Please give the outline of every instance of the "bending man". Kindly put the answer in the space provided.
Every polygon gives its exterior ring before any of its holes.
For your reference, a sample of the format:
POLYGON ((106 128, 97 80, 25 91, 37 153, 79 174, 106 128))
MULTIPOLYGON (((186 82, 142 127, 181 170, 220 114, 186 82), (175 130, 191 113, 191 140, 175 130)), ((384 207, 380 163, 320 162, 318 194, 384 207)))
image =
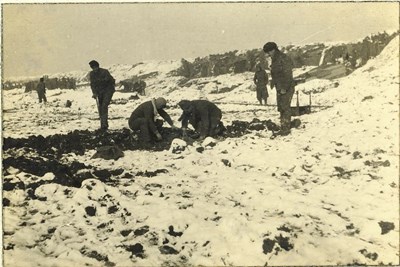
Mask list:
POLYGON ((221 110, 213 103, 206 100, 196 100, 190 101, 186 100, 182 100, 177 104, 182 108, 183 112, 179 120, 182 121, 182 128, 185 135, 188 123, 190 123, 196 131, 200 134, 200 138, 203 139, 208 136, 215 136, 221 133, 224 128, 222 122, 221 123, 222 114, 221 110))
POLYGON ((92 96, 97 102, 98 109, 100 120, 100 130, 106 131, 108 128, 108 107, 111 101, 113 95, 115 91, 115 79, 111 75, 108 70, 99 67, 99 62, 93 60, 88 63, 92 69, 89 75, 90 79, 90 85, 92 90, 93 96, 92 96))
POLYGON ((164 98, 160 97, 161 98, 154 99, 150 101, 147 101, 139 105, 132 113, 130 117, 128 123, 131 130, 140 132, 140 140, 144 142, 152 142, 154 135, 158 141, 162 140, 162 137, 156 124, 156 118, 159 114, 171 127, 175 127, 172 122, 171 118, 164 109, 166 106, 167 102, 164 98))

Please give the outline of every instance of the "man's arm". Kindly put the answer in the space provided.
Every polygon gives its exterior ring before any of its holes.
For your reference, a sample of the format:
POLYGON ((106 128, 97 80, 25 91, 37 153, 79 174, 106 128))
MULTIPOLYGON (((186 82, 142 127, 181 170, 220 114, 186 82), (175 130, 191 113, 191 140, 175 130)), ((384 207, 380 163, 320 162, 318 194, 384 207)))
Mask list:
POLYGON ((168 114, 164 109, 160 109, 158 110, 157 110, 159 114, 163 119, 164 117, 165 122, 166 120, 167 122, 170 126, 174 126, 171 118, 168 114))
POLYGON ((97 88, 96 83, 94 79, 94 74, 95 73, 91 72, 89 74, 90 85, 92 92, 94 98, 97 94, 97 88))
POLYGON ((187 112, 186 113, 184 110, 182 114, 178 120, 178 121, 182 121, 182 128, 185 128, 185 130, 188 126, 189 119, 191 114, 187 112))
POLYGON ((104 73, 104 82, 105 82, 109 85, 113 85, 114 87, 115 83, 115 80, 108 70, 105 70, 104 73))

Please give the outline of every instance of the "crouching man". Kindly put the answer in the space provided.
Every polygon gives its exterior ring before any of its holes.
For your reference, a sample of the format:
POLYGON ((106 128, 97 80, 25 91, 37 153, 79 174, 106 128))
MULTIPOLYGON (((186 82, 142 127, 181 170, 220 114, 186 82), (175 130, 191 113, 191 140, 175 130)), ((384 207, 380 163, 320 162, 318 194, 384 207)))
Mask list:
MULTIPOLYGON (((161 141, 162 137, 156 124, 156 119, 159 114, 171 127, 175 128, 171 119, 171 118, 164 109, 166 106, 167 102, 164 98, 160 97, 160 98, 150 100, 139 105, 132 113, 128 121, 130 129, 134 131, 139 131, 140 133, 139 137, 141 142, 148 142, 153 141, 155 137, 157 141, 161 141)), ((161 126, 158 127, 161 128, 161 126)))
POLYGON ((195 100, 191 101, 187 100, 181 100, 178 104, 181 108, 184 111, 178 121, 182 121, 182 127, 184 136, 186 135, 186 131, 189 122, 192 125, 195 131, 200 134, 200 139, 204 139, 205 137, 209 136, 213 137, 222 133, 224 129, 224 127, 221 121, 222 113, 220 109, 213 103, 206 100, 195 100))

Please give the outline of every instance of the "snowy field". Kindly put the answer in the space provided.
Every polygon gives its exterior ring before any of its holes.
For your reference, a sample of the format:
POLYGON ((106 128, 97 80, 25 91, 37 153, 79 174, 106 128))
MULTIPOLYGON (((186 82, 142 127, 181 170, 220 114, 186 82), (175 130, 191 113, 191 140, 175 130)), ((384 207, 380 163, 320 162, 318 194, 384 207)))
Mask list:
MULTIPOLYGON (((291 135, 270 140, 271 130, 251 130, 235 138, 219 138, 210 145, 196 141, 177 152, 173 148, 160 151, 144 150, 124 150, 124 157, 114 160, 92 158, 97 149, 88 149, 81 153, 64 153, 57 158, 58 162, 66 165, 78 162, 99 170, 108 170, 112 175, 105 180, 97 179, 100 175, 94 171, 77 187, 54 182, 58 172, 48 172, 40 175, 26 172, 27 165, 13 166, 12 161, 32 158, 50 160, 31 147, 12 147, 3 151, 3 161, 9 159, 2 179, 7 186, 3 190, 4 266, 228 266, 321 265, 399 265, 399 40, 397 36, 379 56, 346 77, 333 81, 313 80, 295 87, 300 93, 300 105, 308 105, 308 92, 312 92, 313 105, 324 106, 312 108, 312 113, 299 117, 302 123, 291 135), (34 183, 38 185, 33 191, 28 185, 34 183)), ((223 122, 228 127, 235 120, 249 122, 254 119, 280 121, 275 105, 275 92, 270 90, 269 106, 258 106, 252 81, 253 73, 233 74, 197 79, 183 87, 177 85, 181 77, 170 77, 168 73, 180 66, 177 62, 164 62, 160 65, 154 62, 138 66, 128 74, 129 68, 109 68, 118 81, 135 74, 158 71, 159 75, 148 81, 147 97, 134 100, 131 93, 116 92, 109 110, 111 132, 127 128, 127 120, 135 107, 150 97, 164 96, 169 102, 168 112, 176 123, 181 113, 177 103, 182 99, 206 99, 216 102, 223 112, 223 122), (222 88, 233 89, 221 94, 222 88)), ((23 88, 3 92, 3 137, 11 139, 24 138, 40 135, 44 138, 56 135, 62 136, 74 130, 96 130, 99 126, 95 103, 87 86, 76 90, 47 90, 48 105, 38 104, 36 93, 23 93, 23 88), (67 100, 73 101, 70 108, 64 107, 67 100)), ((49 151, 61 149, 53 146, 49 151)))

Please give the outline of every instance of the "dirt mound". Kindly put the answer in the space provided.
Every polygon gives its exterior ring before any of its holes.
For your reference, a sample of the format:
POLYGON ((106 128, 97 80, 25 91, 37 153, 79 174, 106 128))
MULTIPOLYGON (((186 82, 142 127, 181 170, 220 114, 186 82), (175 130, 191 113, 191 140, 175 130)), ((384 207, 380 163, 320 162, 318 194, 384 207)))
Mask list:
MULTIPOLYGON (((118 177, 129 177, 142 176, 151 177, 168 170, 157 170, 154 172, 139 172, 135 175, 124 173, 123 169, 115 170, 108 170, 98 169, 92 166, 84 164, 78 161, 69 162, 62 156, 70 153, 74 153, 78 155, 84 155, 87 151, 107 147, 118 147, 118 151, 131 150, 143 150, 156 151, 169 150, 172 140, 183 137, 181 129, 162 128, 161 133, 164 139, 159 142, 145 143, 139 142, 134 135, 129 129, 125 128, 117 131, 102 132, 85 130, 76 130, 67 134, 57 134, 45 137, 41 135, 33 136, 26 138, 5 138, 3 141, 3 149, 4 153, 3 162, 3 174, 5 177, 3 183, 4 190, 9 191, 19 188, 27 190, 29 198, 36 199, 35 192, 36 188, 46 183, 55 183, 66 186, 73 187, 81 187, 82 182, 86 179, 98 179, 105 183, 110 184, 118 182, 118 177), (38 180, 38 182, 29 182, 9 178, 9 167, 17 169, 27 174, 41 177, 49 173, 54 174, 54 178, 49 180, 38 180)), ((263 130, 279 130, 278 126, 269 120, 267 121, 261 121, 254 118, 252 122, 235 121, 230 125, 227 126, 221 137, 226 138, 239 137, 252 131, 263 130)), ((188 131, 188 135, 194 139, 198 138, 198 134, 192 131, 188 131)))

